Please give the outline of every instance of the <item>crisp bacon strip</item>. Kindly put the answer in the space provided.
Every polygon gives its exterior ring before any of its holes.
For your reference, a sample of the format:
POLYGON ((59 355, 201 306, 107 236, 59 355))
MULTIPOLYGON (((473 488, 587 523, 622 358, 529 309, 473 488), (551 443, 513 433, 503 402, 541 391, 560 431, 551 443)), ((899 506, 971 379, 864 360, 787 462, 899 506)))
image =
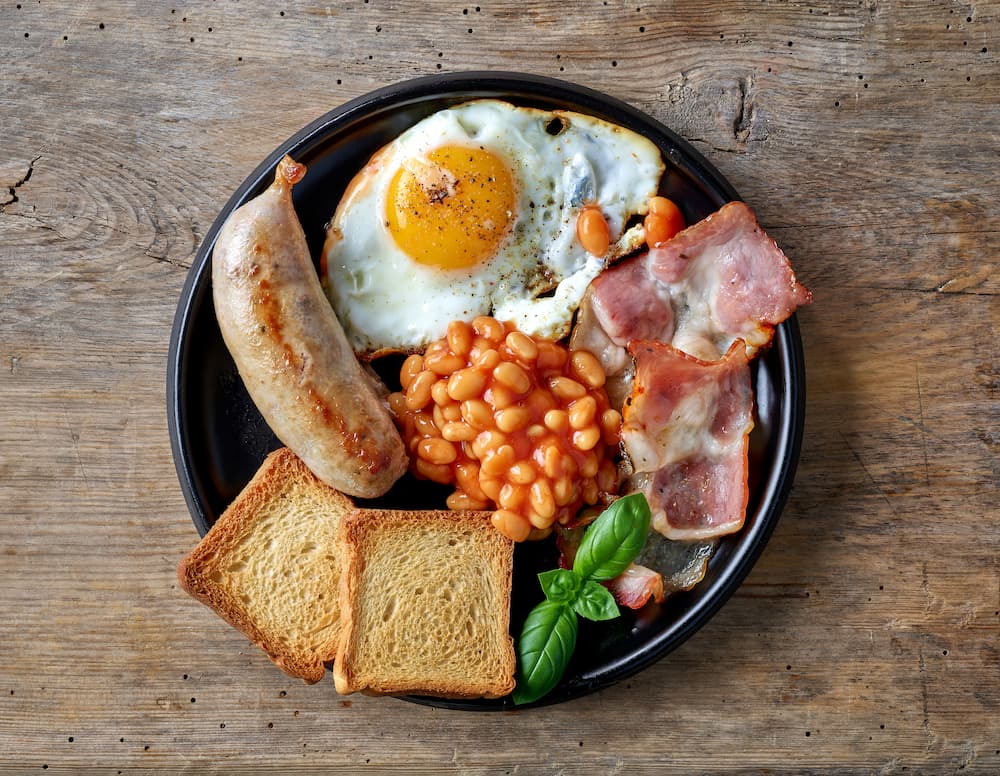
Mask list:
MULTIPOLYGON (((733 202, 685 230, 660 247, 608 269, 592 282, 583 305, 593 310, 592 320, 620 350, 636 339, 654 340, 671 344, 685 352, 705 360, 715 360, 725 353, 736 339, 743 339, 749 359, 772 340, 774 326, 788 318, 798 306, 811 302, 811 293, 797 281, 786 256, 763 231, 750 208, 742 202, 733 202)), ((601 359, 610 375, 617 374, 621 365, 621 355, 608 353, 601 359)), ((574 332, 574 344, 596 339, 591 331, 574 332)))
POLYGON ((635 341, 628 346, 636 365, 634 388, 625 408, 621 440, 635 470, 630 481, 631 489, 643 492, 651 506, 653 527, 667 538, 686 541, 714 538, 738 531, 743 525, 748 497, 747 478, 748 435, 752 427, 752 395, 746 349, 742 341, 736 340, 722 359, 708 363, 659 342, 635 341))
POLYGON ((771 341, 774 326, 788 318, 797 307, 812 301, 811 293, 798 282, 786 256, 758 224, 752 210, 743 202, 732 202, 648 254, 647 264, 650 275, 668 288, 675 305, 691 311, 679 320, 673 340, 674 346, 701 357, 715 358, 727 350, 736 338, 744 340, 749 358, 771 341), (715 354, 695 352, 707 339, 716 345, 715 354), (690 313, 701 310, 708 314, 696 316, 690 313))

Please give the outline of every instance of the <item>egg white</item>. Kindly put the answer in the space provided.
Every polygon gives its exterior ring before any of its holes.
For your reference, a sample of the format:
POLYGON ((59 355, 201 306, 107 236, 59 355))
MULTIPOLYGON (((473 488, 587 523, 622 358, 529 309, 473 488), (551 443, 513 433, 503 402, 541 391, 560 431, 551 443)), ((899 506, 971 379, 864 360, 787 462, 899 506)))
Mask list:
POLYGON ((659 150, 650 140, 623 128, 582 114, 522 108, 491 99, 458 105, 425 118, 378 152, 350 184, 329 226, 324 253, 327 293, 353 347, 361 356, 391 351, 417 351, 444 335, 449 322, 487 314, 514 322, 517 328, 534 336, 559 339, 568 334, 573 315, 587 286, 610 259, 636 247, 642 240, 641 227, 623 235, 625 224, 633 214, 645 214, 648 199, 656 193, 664 167, 659 150), (443 269, 416 262, 398 247, 385 219, 387 190, 394 175, 406 160, 420 160, 443 145, 482 147, 504 160, 516 183, 516 210, 511 227, 492 258, 466 269, 443 269), (606 218, 614 246, 605 257, 590 256, 576 238, 576 220, 584 204, 597 204, 606 218), (562 123, 558 134, 551 134, 553 120, 562 123))

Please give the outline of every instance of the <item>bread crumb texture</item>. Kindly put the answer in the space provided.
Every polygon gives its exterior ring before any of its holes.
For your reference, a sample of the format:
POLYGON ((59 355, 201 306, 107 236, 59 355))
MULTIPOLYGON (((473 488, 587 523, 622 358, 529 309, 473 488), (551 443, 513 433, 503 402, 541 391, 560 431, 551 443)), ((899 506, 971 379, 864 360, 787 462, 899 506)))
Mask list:
POLYGON ((213 582, 253 613, 259 624, 286 648, 301 648, 318 655, 330 641, 336 639, 339 617, 335 587, 330 590, 338 561, 333 549, 336 545, 336 521, 330 519, 326 504, 298 482, 292 482, 276 494, 266 519, 254 524, 232 545, 226 558, 210 575, 213 582))
POLYGON ((355 507, 347 497, 320 482, 297 457, 285 448, 270 455, 256 475, 177 570, 182 586, 257 643, 282 670, 313 683, 325 674, 324 664, 334 658, 340 633, 339 582, 341 563, 338 533, 342 517, 355 507))
POLYGON ((385 512, 374 516, 361 509, 351 520, 345 533, 349 562, 342 604, 347 622, 335 675, 340 672, 339 691, 364 690, 377 693, 419 693, 437 695, 498 697, 513 689, 514 653, 509 631, 510 592, 513 544, 490 525, 488 512, 385 512))

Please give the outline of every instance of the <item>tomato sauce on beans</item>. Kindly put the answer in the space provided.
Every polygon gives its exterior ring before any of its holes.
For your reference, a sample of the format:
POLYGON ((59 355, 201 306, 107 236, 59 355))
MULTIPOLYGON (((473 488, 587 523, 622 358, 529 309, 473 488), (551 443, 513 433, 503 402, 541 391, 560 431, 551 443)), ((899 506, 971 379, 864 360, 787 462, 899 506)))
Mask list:
POLYGON ((556 342, 533 338, 494 318, 482 316, 469 323, 457 321, 449 325, 446 337, 431 344, 423 355, 413 354, 404 361, 400 371, 401 391, 390 395, 389 404, 411 456, 411 470, 421 478, 456 487, 446 500, 450 509, 493 509, 493 526, 514 541, 545 537, 555 523, 569 524, 583 506, 596 504, 617 491, 618 478, 615 460, 622 416, 610 405, 604 386, 606 376, 598 360, 589 351, 568 349, 556 342))

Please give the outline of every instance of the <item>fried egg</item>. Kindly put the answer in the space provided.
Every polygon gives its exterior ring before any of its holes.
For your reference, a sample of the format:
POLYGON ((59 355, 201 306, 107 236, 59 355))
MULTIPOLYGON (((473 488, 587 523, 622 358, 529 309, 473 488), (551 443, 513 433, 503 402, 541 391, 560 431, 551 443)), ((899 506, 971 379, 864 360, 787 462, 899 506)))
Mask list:
POLYGON ((656 194, 664 166, 659 150, 650 140, 622 127, 582 114, 517 107, 501 101, 481 100, 452 107, 425 118, 375 154, 347 188, 328 227, 322 265, 328 296, 356 353, 365 357, 393 351, 413 352, 444 336, 449 322, 488 315, 514 323, 518 329, 539 338, 560 339, 569 332, 574 312, 588 284, 610 261, 638 247, 643 241, 641 225, 624 231, 631 216, 645 214, 649 197, 656 194), (590 255, 577 240, 576 221, 584 206, 599 208, 609 227, 610 247, 604 256, 590 255))

